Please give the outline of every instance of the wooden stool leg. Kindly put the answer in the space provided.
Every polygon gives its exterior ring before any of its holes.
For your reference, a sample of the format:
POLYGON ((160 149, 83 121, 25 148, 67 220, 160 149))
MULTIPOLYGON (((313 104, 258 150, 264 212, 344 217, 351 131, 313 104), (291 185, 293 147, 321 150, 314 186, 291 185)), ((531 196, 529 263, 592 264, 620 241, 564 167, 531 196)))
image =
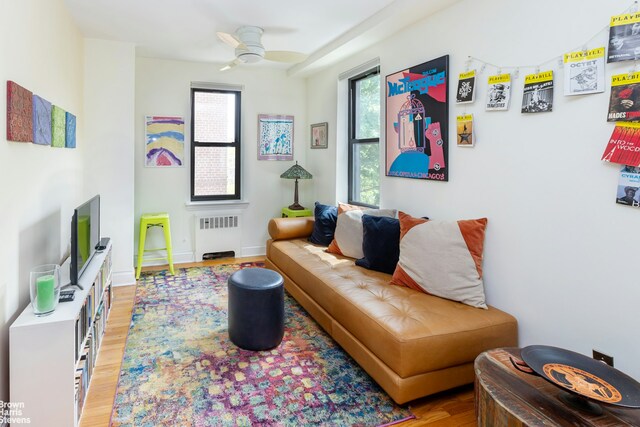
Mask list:
POLYGON ((140 276, 142 264, 144 253, 145 241, 146 237, 147 225, 145 221, 141 221, 140 224, 139 238, 138 255, 136 273, 136 280, 138 280, 140 276))
POLYGON ((164 233, 167 255, 169 266, 170 274, 175 275, 173 263, 172 250, 172 245, 170 228, 169 219, 163 225, 163 229, 164 233))

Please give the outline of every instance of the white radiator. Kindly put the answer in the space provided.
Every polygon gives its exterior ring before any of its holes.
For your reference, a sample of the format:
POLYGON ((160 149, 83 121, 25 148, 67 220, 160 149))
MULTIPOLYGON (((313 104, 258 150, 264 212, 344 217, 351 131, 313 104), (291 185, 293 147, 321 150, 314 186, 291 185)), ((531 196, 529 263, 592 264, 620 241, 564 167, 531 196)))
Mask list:
POLYGON ((234 251, 236 257, 241 257, 242 223, 242 215, 236 212, 220 213, 213 215, 195 215, 195 228, 194 232, 195 240, 195 261, 202 261, 203 255, 207 253, 234 251))

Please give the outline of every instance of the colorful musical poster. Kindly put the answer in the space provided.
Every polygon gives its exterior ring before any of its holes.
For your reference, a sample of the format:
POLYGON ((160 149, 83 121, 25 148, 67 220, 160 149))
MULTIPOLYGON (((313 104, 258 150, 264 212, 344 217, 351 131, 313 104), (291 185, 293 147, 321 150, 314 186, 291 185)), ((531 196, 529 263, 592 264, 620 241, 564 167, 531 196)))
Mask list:
POLYGON ((441 181, 448 181, 448 72, 449 56, 447 55, 386 76, 386 153, 386 175, 400 177, 441 181))

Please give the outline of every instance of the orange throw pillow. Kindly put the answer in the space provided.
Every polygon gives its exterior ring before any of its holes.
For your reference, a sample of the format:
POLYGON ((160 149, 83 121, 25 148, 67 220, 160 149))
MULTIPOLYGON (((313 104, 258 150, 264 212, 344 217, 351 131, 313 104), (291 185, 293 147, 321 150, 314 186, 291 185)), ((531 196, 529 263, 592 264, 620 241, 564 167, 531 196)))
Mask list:
POLYGON ((403 212, 399 212, 400 228, 400 258, 390 283, 397 285, 408 287, 416 290, 476 307, 486 309, 482 269, 484 239, 487 222, 487 218, 455 221, 438 221, 415 218, 403 212))

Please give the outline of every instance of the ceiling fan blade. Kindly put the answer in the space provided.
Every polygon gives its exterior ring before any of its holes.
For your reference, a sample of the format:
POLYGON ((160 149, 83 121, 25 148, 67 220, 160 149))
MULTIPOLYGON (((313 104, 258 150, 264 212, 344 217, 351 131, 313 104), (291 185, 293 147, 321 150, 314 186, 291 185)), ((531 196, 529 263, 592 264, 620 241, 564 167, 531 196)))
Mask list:
POLYGON ((220 67, 220 71, 226 71, 236 66, 242 62, 236 58, 235 60, 227 64, 221 68, 220 67))
POLYGON ((292 63, 298 63, 303 61, 307 59, 308 55, 298 52, 288 51, 266 51, 264 57, 266 59, 272 61, 292 63))
POLYGON ((234 35, 228 33, 222 32, 216 32, 217 37, 223 42, 228 45, 234 48, 238 47, 241 43, 234 35))

